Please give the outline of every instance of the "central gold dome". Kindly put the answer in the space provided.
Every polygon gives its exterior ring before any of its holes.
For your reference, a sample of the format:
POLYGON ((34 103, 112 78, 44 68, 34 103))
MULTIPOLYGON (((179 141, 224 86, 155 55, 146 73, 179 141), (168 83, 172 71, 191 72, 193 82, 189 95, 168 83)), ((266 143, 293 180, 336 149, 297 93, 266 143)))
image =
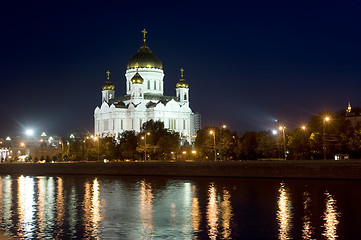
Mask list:
POLYGON ((140 68, 152 68, 163 69, 162 63, 159 59, 159 58, 155 56, 146 44, 144 43, 140 48, 136 54, 129 60, 127 66, 127 70, 131 69, 140 68))

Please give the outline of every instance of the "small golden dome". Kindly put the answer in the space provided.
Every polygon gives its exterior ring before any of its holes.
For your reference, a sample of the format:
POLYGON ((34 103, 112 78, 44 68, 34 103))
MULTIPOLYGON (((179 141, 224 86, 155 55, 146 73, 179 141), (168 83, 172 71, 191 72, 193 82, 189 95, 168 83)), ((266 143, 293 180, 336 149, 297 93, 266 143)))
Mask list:
POLYGON ((114 90, 115 88, 115 87, 111 82, 107 80, 103 86, 102 89, 105 90, 114 90))
POLYGON ((111 83, 109 79, 110 79, 110 74, 109 70, 106 72, 107 76, 107 80, 103 86, 102 88, 104 92, 104 90, 114 90, 115 88, 115 86, 111 83))
POLYGON ((162 63, 159 59, 159 58, 155 56, 146 44, 144 43, 140 48, 136 54, 129 60, 127 66, 127 70, 137 68, 152 68, 163 69, 162 63))
POLYGON ((176 88, 188 88, 189 86, 187 82, 186 83, 185 79, 180 79, 178 83, 176 84, 176 88))
POLYGON ((181 73, 181 77, 179 81, 176 85, 176 88, 188 88, 189 86, 185 79, 183 77, 184 69, 182 68, 180 69, 181 73))
POLYGON ((138 72, 136 72, 136 74, 132 77, 131 82, 133 84, 143 84, 144 80, 138 72))

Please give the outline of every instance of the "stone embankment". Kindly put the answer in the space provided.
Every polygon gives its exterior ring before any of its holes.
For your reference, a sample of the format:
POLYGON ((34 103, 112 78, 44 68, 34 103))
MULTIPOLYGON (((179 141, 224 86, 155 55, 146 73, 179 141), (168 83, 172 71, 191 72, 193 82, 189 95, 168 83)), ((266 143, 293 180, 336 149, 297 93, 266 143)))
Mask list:
POLYGON ((245 161, 223 162, 133 162, 87 163, 0 163, 0 174, 49 175, 110 175, 133 176, 161 176, 184 177, 230 177, 253 178, 301 178, 324 179, 361 179, 361 160, 347 160, 343 161, 245 161))

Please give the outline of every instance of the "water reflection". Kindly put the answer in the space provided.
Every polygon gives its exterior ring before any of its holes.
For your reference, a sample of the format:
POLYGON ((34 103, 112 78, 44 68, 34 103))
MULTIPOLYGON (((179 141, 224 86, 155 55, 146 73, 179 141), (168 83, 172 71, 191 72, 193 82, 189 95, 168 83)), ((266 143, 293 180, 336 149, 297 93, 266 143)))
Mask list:
POLYGON ((230 225, 232 217, 232 209, 230 199, 231 195, 230 195, 229 191, 228 191, 224 189, 223 192, 223 200, 221 204, 222 214, 222 222, 223 232, 222 234, 224 239, 229 239, 229 238, 231 235, 231 229, 230 225))
POLYGON ((56 224, 59 229, 59 231, 56 236, 56 238, 58 238, 63 235, 63 227, 65 211, 64 206, 64 199, 63 190, 64 192, 63 185, 63 179, 59 177, 57 179, 57 185, 56 208, 57 217, 56 218, 56 224))
POLYGON ((12 201, 13 197, 11 191, 12 193, 12 180, 10 176, 6 176, 1 179, 2 191, 1 195, 2 197, 0 205, 2 205, 2 214, 3 224, 4 230, 8 231, 13 227, 13 223, 12 218, 13 216, 11 208, 12 208, 12 201))
POLYGON ((310 240, 314 238, 312 238, 313 232, 313 227, 311 223, 311 215, 312 217, 311 208, 311 197, 309 193, 308 192, 304 192, 303 195, 303 206, 304 210, 303 223, 302 235, 302 239, 306 240, 310 240))
POLYGON ((199 204, 199 200, 197 196, 196 190, 196 186, 194 184, 192 187, 192 209, 191 213, 192 217, 192 221, 193 231, 194 233, 198 233, 200 229, 201 214, 199 204))
MULTIPOLYGON (((347 194, 339 194, 336 202, 335 196, 327 192, 320 199, 316 191, 326 192, 326 186, 313 180, 312 185, 317 191, 310 189, 305 193, 304 183, 287 181, 287 185, 278 181, 261 181, 247 185, 251 181, 215 179, 213 183, 208 179, 189 180, 177 179, 155 178, 150 181, 136 178, 121 178, 99 177, 95 178, 67 176, 60 177, 44 176, 22 176, 18 177, 0 176, 0 225, 2 230, 20 239, 170 239, 260 239, 272 237, 282 239, 346 239, 345 232, 351 232, 360 235, 357 203, 361 201, 361 194, 355 194, 351 199, 347 194), (342 217, 343 224, 339 224, 341 220, 340 202, 349 203, 350 207, 343 208, 342 217), (265 191, 265 184, 267 189, 279 189, 276 195, 274 191, 265 191)), ((336 188, 334 181, 328 188, 330 192, 338 191, 343 193, 343 188, 336 188)), ((353 189, 357 189, 359 183, 354 183, 353 189)))
POLYGON ((284 240, 291 239, 290 230, 291 232, 292 224, 292 206, 290 198, 290 195, 284 183, 281 183, 278 192, 279 190, 278 206, 277 217, 279 225, 279 233, 278 235, 279 239, 284 240))
POLYGON ((34 229, 35 225, 34 224, 34 204, 35 206, 34 197, 34 178, 21 176, 18 179, 18 214, 19 220, 18 227, 20 231, 18 233, 18 237, 22 237, 29 238, 33 237, 34 229))
POLYGON ((154 226, 153 219, 153 196, 151 184, 146 182, 147 181, 143 180, 141 181, 140 194, 140 218, 142 226, 141 231, 141 239, 152 239, 153 231, 153 224, 154 226))
POLYGON ((208 229, 209 237, 212 239, 216 239, 216 238, 218 234, 218 212, 219 214, 217 199, 217 194, 216 189, 214 185, 214 183, 212 183, 209 188, 208 191, 208 198, 207 215, 208 229))
POLYGON ((100 212, 99 186, 99 183, 97 178, 95 178, 92 184, 88 182, 85 183, 85 190, 83 206, 84 214, 84 221, 86 236, 92 238, 96 239, 100 239, 100 229, 99 224, 102 219, 100 212))
POLYGON ((337 229, 339 222, 338 217, 339 219, 340 214, 337 210, 336 201, 334 197, 330 194, 327 192, 325 193, 326 199, 326 206, 323 218, 324 222, 324 230, 323 234, 326 238, 328 240, 333 240, 337 238, 338 237, 337 233, 337 229))

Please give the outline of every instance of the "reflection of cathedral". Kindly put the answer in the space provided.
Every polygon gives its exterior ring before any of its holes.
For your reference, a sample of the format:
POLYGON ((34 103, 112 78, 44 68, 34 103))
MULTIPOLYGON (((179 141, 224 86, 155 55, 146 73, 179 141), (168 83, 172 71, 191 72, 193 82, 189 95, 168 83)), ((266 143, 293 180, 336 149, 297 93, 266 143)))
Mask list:
POLYGON ((192 137, 200 128, 200 115, 192 112, 189 106, 189 85, 183 77, 183 69, 181 69, 181 75, 180 79, 176 85, 176 96, 163 96, 164 85, 163 81, 164 75, 162 62, 154 55, 147 45, 145 36, 147 32, 143 29, 144 38, 144 42, 136 54, 128 61, 126 73, 126 95, 122 97, 115 97, 114 85, 110 82, 109 71, 107 73, 107 80, 103 86, 101 107, 96 107, 94 112, 95 128, 95 135, 102 137, 109 136, 117 137, 122 132, 128 130, 133 130, 139 132, 144 122, 151 120, 164 122, 164 127, 180 133, 183 141, 192 142, 192 137))

